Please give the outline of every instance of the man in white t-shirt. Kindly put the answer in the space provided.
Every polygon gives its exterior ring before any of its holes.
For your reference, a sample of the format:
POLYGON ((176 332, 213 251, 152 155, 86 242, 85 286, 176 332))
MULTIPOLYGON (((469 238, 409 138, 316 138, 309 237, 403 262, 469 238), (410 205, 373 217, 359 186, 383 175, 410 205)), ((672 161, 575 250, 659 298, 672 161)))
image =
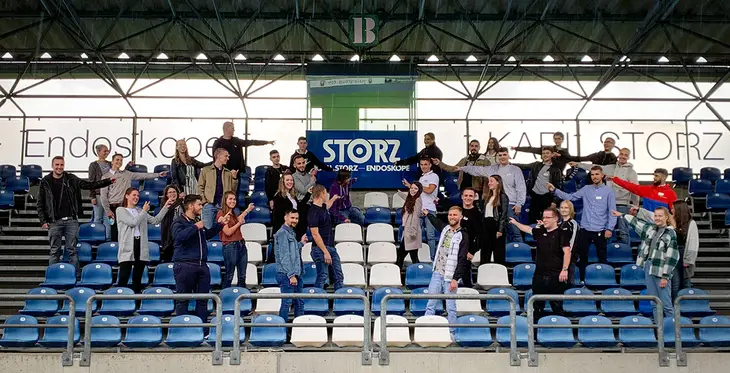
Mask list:
MULTIPOLYGON (((431 259, 433 260, 437 249, 436 229, 426 215, 429 214, 436 215, 436 203, 439 181, 439 176, 432 171, 433 164, 430 158, 422 158, 419 163, 422 174, 419 180, 423 187, 423 191, 420 198, 423 206, 424 213, 421 217, 421 223, 422 227, 426 232, 426 237, 430 252, 431 259)), ((407 188, 410 188, 410 184, 404 178, 403 183, 407 188)))

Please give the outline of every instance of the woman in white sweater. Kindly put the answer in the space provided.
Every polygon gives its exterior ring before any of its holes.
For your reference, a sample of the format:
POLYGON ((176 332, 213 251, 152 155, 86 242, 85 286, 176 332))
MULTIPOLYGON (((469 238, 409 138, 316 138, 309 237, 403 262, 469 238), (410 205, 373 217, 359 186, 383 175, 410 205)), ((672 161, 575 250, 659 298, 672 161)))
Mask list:
POLYGON ((136 207, 139 200, 139 191, 134 188, 128 188, 125 193, 122 205, 116 209, 116 213, 119 235, 118 260, 119 264, 118 287, 126 287, 129 281, 130 273, 132 274, 132 290, 136 293, 142 292, 142 277, 145 265, 149 260, 148 231, 148 224, 159 224, 167 212, 169 207, 174 201, 170 200, 162 207, 157 215, 153 217, 149 215, 150 205, 147 201, 142 208, 136 207))

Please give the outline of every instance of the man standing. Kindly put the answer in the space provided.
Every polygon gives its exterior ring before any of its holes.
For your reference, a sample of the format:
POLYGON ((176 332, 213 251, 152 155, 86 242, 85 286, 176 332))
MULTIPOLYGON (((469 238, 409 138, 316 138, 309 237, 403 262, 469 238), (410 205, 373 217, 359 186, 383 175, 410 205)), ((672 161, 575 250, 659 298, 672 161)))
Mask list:
MULTIPOLYGON (((301 249, 308 239, 304 234, 298 242, 294 228, 298 225, 299 213, 295 210, 289 210, 285 212, 285 223, 275 234, 274 244, 277 273, 277 280, 282 294, 287 293, 303 293, 301 249)), ((282 299, 279 314, 282 319, 286 321, 288 320, 289 311, 292 304, 292 299, 282 299)), ((294 305, 294 314, 295 318, 302 315, 304 311, 304 299, 293 299, 294 305)))
POLYGON ((606 137, 603 143, 604 150, 584 156, 569 156, 565 158, 569 161, 583 162, 587 161, 600 166, 615 164, 617 161, 617 157, 612 151, 615 146, 615 140, 611 137, 606 137))
MULTIPOLYGON (((424 158, 420 160, 420 169, 422 173, 419 181, 423 187, 423 191, 421 195, 422 208, 430 215, 436 216, 436 201, 438 190, 439 180, 439 176, 432 171, 432 162, 431 158, 424 158)), ((430 256, 433 261, 436 253, 436 229, 428 216, 420 216, 422 228, 426 231, 426 237, 430 252, 430 256)), ((403 184, 406 188, 410 188, 410 183, 403 179, 403 184)))
MULTIPOLYGON (((435 158, 441 160, 443 159, 443 153, 440 148, 436 145, 435 140, 435 135, 430 132, 424 135, 424 148, 422 149, 416 154, 412 156, 395 162, 395 165, 409 165, 419 163, 422 159, 426 158, 431 159, 435 158)), ((433 169, 433 172, 437 175, 441 173, 441 169, 438 166, 433 169)))
MULTIPOLYGON (((602 167, 604 173, 608 179, 607 184, 613 188, 615 194, 617 211, 625 214, 629 213, 631 206, 639 206, 639 197, 625 189, 620 187, 610 180, 610 178, 617 177, 638 185, 638 178, 632 164, 628 162, 630 155, 630 150, 627 148, 622 148, 619 153, 618 160, 616 164, 607 165, 602 167)), ((617 234, 616 240, 626 244, 630 244, 629 228, 627 222, 623 219, 617 219, 617 224, 616 226, 617 234)), ((571 162, 571 167, 577 166, 585 170, 590 171, 595 165, 571 162)))
MULTIPOLYGON (((553 134, 554 148, 556 150, 553 161, 556 167, 560 169, 561 171, 564 170, 566 165, 571 158, 574 158, 570 154, 567 148, 562 147, 564 140, 564 134, 558 131, 553 134)), ((512 147, 512 150, 523 152, 531 153, 541 155, 542 151, 542 147, 512 147)))
POLYGON ((311 256, 316 265, 317 277, 314 287, 323 289, 329 273, 329 278, 334 281, 334 289, 336 290, 342 287, 344 279, 339 255, 334 246, 334 235, 332 221, 329 209, 336 198, 329 199, 325 187, 319 184, 315 184, 312 188, 311 192, 313 200, 308 212, 308 225, 312 233, 313 243, 311 251, 311 256))
POLYGON ((223 124, 223 135, 214 142, 212 148, 213 153, 215 154, 216 150, 220 148, 226 149, 230 156, 230 157, 225 166, 230 170, 235 171, 243 170, 245 172, 246 163, 244 157, 244 148, 252 146, 274 145, 276 141, 252 140, 243 140, 234 136, 235 127, 233 122, 228 121, 223 124))
MULTIPOLYGON (((183 201, 185 213, 175 218, 172 227, 172 235, 174 240, 173 269, 177 294, 207 294, 210 290, 210 273, 207 263, 207 240, 214 238, 228 222, 232 215, 228 214, 219 218, 217 223, 210 229, 205 228, 203 222, 198 220, 202 213, 203 207, 201 197, 197 195, 186 195, 183 201)), ((195 313, 203 322, 207 322, 208 313, 207 308, 207 301, 197 299, 195 313)), ((177 300, 175 310, 177 315, 189 314, 188 310, 189 300, 177 300)))
POLYGON ((49 229, 50 256, 48 265, 60 262, 63 252, 62 237, 65 237, 66 248, 69 252, 69 262, 78 269, 77 243, 79 230, 78 218, 82 210, 81 189, 92 190, 106 187, 117 181, 112 178, 91 182, 81 179, 74 175, 64 171, 65 161, 62 156, 57 156, 52 159, 52 172, 40 180, 39 193, 37 200, 37 208, 39 219, 43 229, 49 229))
POLYGON ((662 207, 666 207, 671 211, 673 207, 673 202, 677 200, 676 194, 670 186, 666 182, 668 175, 667 170, 663 168, 657 168, 654 172, 652 185, 640 185, 622 179, 618 177, 608 178, 617 185, 642 198, 642 207, 649 211, 653 211, 657 208, 662 207))
POLYGON ((276 150, 272 150, 270 153, 270 159, 273 164, 266 169, 265 178, 265 190, 269 204, 269 208, 273 211, 273 199, 278 190, 279 185, 279 181, 283 173, 289 169, 288 167, 281 164, 280 161, 280 153, 276 150))
MULTIPOLYGON (((533 294, 562 294, 569 289, 572 282, 573 273, 570 273, 572 256, 571 251, 571 242, 572 234, 567 227, 563 229, 558 229, 558 211, 553 207, 549 207, 542 212, 542 220, 535 228, 522 224, 511 218, 510 223, 518 227, 521 231, 532 235, 536 241, 536 266, 532 284, 533 294)), ((535 301, 534 306, 535 313, 534 318, 535 322, 544 315, 544 301, 535 301)), ((549 301, 552 309, 552 314, 563 315, 562 302, 556 301, 549 301)))
POLYGON ((530 185, 531 205, 529 217, 529 223, 532 224, 539 220, 544 210, 553 205, 557 205, 560 201, 555 199, 554 195, 548 190, 547 185, 551 184, 557 187, 558 189, 562 187, 562 181, 563 177, 562 172, 553 162, 553 158, 555 151, 553 147, 543 147, 542 154, 542 161, 524 165, 515 164, 520 168, 530 170, 530 185))
MULTIPOLYGON (((98 157, 97 160, 90 162, 88 170, 88 181, 93 182, 99 181, 111 168, 111 163, 105 159, 109 154, 109 150, 107 146, 103 144, 98 144, 95 148, 98 157)), ((92 222, 98 224, 102 224, 105 216, 104 209, 102 205, 97 198, 99 196, 100 190, 99 189, 89 191, 89 195, 93 207, 92 222)), ((106 223, 107 231, 107 240, 110 236, 109 225, 106 223)))
POLYGON ((223 194, 228 191, 236 191, 238 184, 238 170, 232 171, 225 167, 229 160, 229 154, 227 150, 223 148, 217 148, 214 154, 214 161, 212 165, 202 168, 200 174, 198 182, 198 193, 204 205, 202 212, 202 219, 205 225, 206 229, 211 229, 215 221, 215 217, 223 202, 222 199, 223 194))
POLYGON ((580 258, 579 266, 580 270, 580 280, 585 281, 585 270, 588 264, 588 256, 590 244, 595 244, 599 263, 607 263, 607 241, 612 235, 612 230, 616 223, 617 218, 610 213, 616 209, 616 203, 615 194, 612 188, 603 183, 604 174, 600 166, 591 167, 590 176, 593 185, 587 185, 574 193, 567 193, 555 188, 552 184, 548 184, 548 189, 561 199, 575 201, 582 199, 584 205, 577 240, 578 253, 580 258))
POLYGON ((295 168, 297 156, 303 157, 305 162, 305 167, 304 171, 308 173, 315 167, 321 170, 326 171, 332 171, 333 169, 329 166, 325 164, 313 153, 307 150, 308 143, 306 137, 299 137, 297 142, 298 148, 290 157, 290 168, 295 168))
MULTIPOLYGON (((468 244, 469 250, 466 258, 471 262, 473 257, 481 248, 481 232, 483 228, 483 214, 478 207, 474 204, 476 197, 476 191, 471 188, 465 188, 462 193, 462 219, 460 225, 465 232, 468 233, 469 240, 468 244)), ((471 263, 468 268, 468 274, 464 275, 462 279, 464 286, 469 287, 473 287, 471 266, 471 263)))
MULTIPOLYGON (((479 141, 475 139, 470 141, 469 146, 469 154, 463 158, 454 166, 450 166, 442 163, 436 158, 432 159, 435 165, 440 165, 441 169, 448 172, 457 172, 457 169, 470 166, 481 167, 489 166, 490 164, 485 155, 480 153, 480 145, 479 141)), ((476 191, 481 191, 486 182, 483 178, 478 176, 474 177, 472 175, 461 170, 459 171, 458 184, 461 191, 472 188, 476 191)))
MULTIPOLYGON (((456 294, 459 281, 469 274, 471 263, 467 258, 469 247, 469 238, 467 232, 461 229, 462 212, 460 207, 454 206, 448 210, 448 218, 449 226, 442 231, 433 265, 433 271, 428 290, 428 294, 456 294)), ((447 318, 450 324, 455 324, 457 318, 456 299, 446 299, 447 318)), ((442 300, 430 299, 427 304, 425 315, 434 315, 436 304, 442 300)), ((455 341, 455 328, 450 328, 451 340, 455 341)))
POLYGON ((297 201, 302 201, 303 203, 297 205, 297 209, 300 213, 300 223, 296 231, 297 233, 302 234, 306 232, 306 226, 307 228, 309 205, 308 200, 304 200, 307 194, 316 183, 316 175, 318 171, 315 167, 306 172, 307 165, 306 160, 303 155, 296 155, 294 158, 295 171, 292 176, 294 180, 294 187, 297 201))

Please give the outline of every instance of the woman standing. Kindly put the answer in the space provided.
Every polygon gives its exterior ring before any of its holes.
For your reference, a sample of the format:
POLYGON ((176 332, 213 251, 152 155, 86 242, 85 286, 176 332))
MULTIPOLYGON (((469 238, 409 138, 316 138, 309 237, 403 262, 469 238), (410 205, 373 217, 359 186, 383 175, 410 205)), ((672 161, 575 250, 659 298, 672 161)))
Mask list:
POLYGON ((364 216, 360 209, 352 205, 350 198, 350 193, 351 187, 356 179, 352 179, 350 171, 340 168, 335 179, 332 183, 329 192, 331 197, 337 195, 341 197, 332 204, 330 211, 335 220, 335 224, 344 223, 349 223, 351 222, 360 225, 364 224, 364 216))
POLYGON ((149 260, 148 233, 148 224, 159 224, 174 200, 168 200, 156 216, 152 217, 148 213, 151 205, 147 201, 142 208, 136 207, 139 200, 139 191, 134 188, 128 188, 125 192, 123 203, 116 211, 119 234, 118 261, 119 263, 118 286, 126 287, 132 272, 132 290, 136 293, 140 293, 143 288, 141 281, 145 265, 149 260))
POLYGON ((180 195, 179 191, 175 185, 169 185, 164 189, 162 205, 167 205, 169 200, 173 202, 168 206, 169 213, 164 216, 161 223, 161 262, 163 263, 172 262, 173 253, 174 251, 172 233, 172 223, 176 217, 184 214, 183 200, 180 195))
POLYGON ((401 269, 403 266, 406 255, 409 255, 413 263, 419 263, 418 252, 422 245, 422 234, 420 217, 426 215, 427 211, 422 208, 421 196, 423 189, 421 182, 416 181, 410 184, 408 192, 397 192, 405 201, 402 214, 402 236, 398 250, 396 264, 401 269))
POLYGON ((509 206, 509 200, 503 189, 502 178, 498 175, 491 175, 488 180, 488 189, 485 196, 484 221, 483 247, 482 256, 482 263, 490 263, 493 252, 494 255, 494 263, 506 265, 506 258, 505 235, 507 224, 507 218, 509 206))
MULTIPOLYGON (((278 190, 273 199, 272 224, 272 235, 276 233, 284 224, 284 217, 287 210, 297 210, 310 199, 311 195, 309 191, 299 200, 296 197, 296 191, 294 187, 294 178, 290 171, 285 171, 280 180, 278 190)), ((306 224, 302 224, 300 219, 300 223, 294 228, 297 237, 300 237, 306 233, 307 228, 306 224)), ((275 263, 275 255, 272 249, 267 257, 267 263, 275 263)))
POLYGON ((500 149, 500 145, 498 139, 492 136, 488 141, 486 150, 484 154, 489 163, 493 165, 497 164, 497 157, 498 149, 500 149))
POLYGON ((171 163, 171 169, 172 185, 176 185, 182 197, 189 194, 197 194, 197 181, 200 171, 206 164, 199 161, 189 155, 185 139, 177 140, 175 154, 171 163))
POLYGON ((250 203, 246 210, 236 217, 235 212, 237 204, 237 198, 236 193, 228 191, 223 194, 222 200, 224 201, 216 216, 216 220, 230 213, 231 217, 226 225, 222 229, 220 235, 221 241, 223 245, 223 252, 225 272, 225 277, 223 283, 223 288, 227 288, 231 286, 235 271, 238 277, 238 286, 242 287, 246 287, 246 273, 248 261, 248 256, 246 244, 240 228, 245 222, 245 216, 254 209, 254 205, 250 203))
POLYGON ((558 229, 560 229, 570 236, 571 262, 568 272, 569 278, 568 283, 572 283, 575 273, 575 262, 577 258, 577 251, 573 251, 577 235, 580 228, 579 224, 575 219, 575 211, 573 203, 567 199, 561 202, 559 210, 561 217, 561 223, 558 229))

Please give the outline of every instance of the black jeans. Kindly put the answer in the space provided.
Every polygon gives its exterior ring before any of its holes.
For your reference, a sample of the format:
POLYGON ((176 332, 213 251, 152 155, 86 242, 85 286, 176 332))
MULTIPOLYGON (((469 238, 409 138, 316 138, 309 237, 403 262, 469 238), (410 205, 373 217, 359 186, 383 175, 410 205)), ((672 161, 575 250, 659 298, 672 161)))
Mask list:
POLYGON ((604 235, 605 231, 593 232, 581 228, 578 233, 576 247, 577 245, 579 258, 578 266, 580 270, 580 280, 585 281, 585 271, 588 264, 589 248, 592 242, 596 246, 598 261, 601 263, 607 263, 607 240, 604 235))
POLYGON ((125 261, 119 263, 118 284, 119 287, 127 287, 129 280, 130 274, 132 274, 132 285, 131 289, 136 293, 141 293, 143 289, 142 282, 142 278, 146 262, 140 260, 141 243, 140 238, 135 237, 134 241, 133 256, 134 261, 125 261))
MULTIPOLYGON (((532 285, 533 295, 544 294, 562 294, 570 288, 570 283, 572 283, 572 276, 569 274, 568 282, 559 282, 559 275, 543 275, 535 274, 533 278, 532 285)), ((545 305, 545 301, 534 301, 534 319, 536 323, 539 319, 547 314, 544 311, 545 305)), ((557 315, 562 315, 563 313, 562 301, 550 301, 550 305, 552 309, 552 314, 557 315)))
POLYGON ((497 222, 493 217, 489 217, 484 220, 484 231, 482 237, 482 244, 481 263, 490 263, 491 261, 492 253, 494 256, 494 263, 505 265, 506 263, 506 244, 505 240, 506 238, 504 234, 498 238, 496 236, 497 231, 498 233, 497 222))
MULTIPOLYGON (((206 263, 192 262, 174 262, 173 272, 176 284, 176 293, 181 294, 192 294, 190 293, 206 294, 210 292, 211 283, 210 271, 206 263)), ((207 322, 208 311, 207 310, 207 300, 197 299, 194 315, 200 317, 203 322, 207 322)), ((179 300, 175 302, 175 312, 177 316, 191 313, 188 310, 189 300, 179 300)))
POLYGON ((552 193, 548 193, 541 195, 535 193, 531 191, 530 193, 531 197, 530 210, 528 216, 529 220, 529 224, 533 224, 542 219, 542 215, 544 210, 549 207, 554 201, 554 197, 552 193))
POLYGON ((404 241, 401 241, 399 246, 397 250, 397 255, 396 264, 399 268, 403 268, 405 257, 409 254, 413 264, 414 263, 419 263, 418 252, 419 250, 416 249, 412 250, 406 250, 405 247, 404 241))
MULTIPOLYGON (((121 206, 119 205, 121 204, 112 204, 114 203, 110 204, 110 208, 114 216, 114 224, 111 228, 111 242, 118 242, 118 223, 116 217, 116 209, 121 206)), ((104 218, 108 219, 108 216, 104 218)))

